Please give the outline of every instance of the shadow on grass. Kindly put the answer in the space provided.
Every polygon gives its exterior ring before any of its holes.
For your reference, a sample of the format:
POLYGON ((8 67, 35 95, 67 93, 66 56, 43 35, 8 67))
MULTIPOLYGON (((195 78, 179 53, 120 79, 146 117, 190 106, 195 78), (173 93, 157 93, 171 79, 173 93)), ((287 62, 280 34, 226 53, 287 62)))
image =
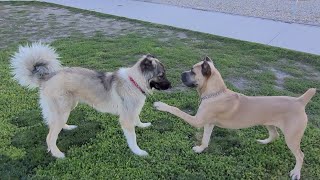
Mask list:
POLYGON ((173 131, 175 126, 174 122, 166 120, 164 120, 160 119, 162 120, 158 120, 154 122, 153 123, 153 127, 155 130, 161 132, 159 133, 163 133, 167 131, 173 131))
MULTIPOLYGON (((207 149, 203 150, 207 153, 225 156, 232 156, 233 149, 236 148, 240 148, 243 146, 242 143, 243 139, 242 139, 236 134, 237 130, 224 129, 222 128, 215 127, 212 133, 210 143, 207 149)), ((196 133, 195 141, 198 146, 199 144, 200 146, 203 133, 203 128, 196 133)))
MULTIPOLYGON (((11 142, 12 146, 25 150, 25 154, 23 157, 15 159, 6 156, 0 155, 0 179, 26 179, 34 174, 37 167, 40 166, 46 166, 50 163, 55 161, 56 159, 52 157, 50 153, 47 152, 46 139, 48 128, 43 123, 39 123, 43 120, 40 113, 38 110, 33 110, 29 111, 26 111, 13 118, 11 123, 22 129, 13 137, 11 142)), ((62 152, 67 152, 72 147, 80 147, 90 141, 90 139, 95 137, 98 132, 103 130, 100 122, 90 121, 85 121, 86 115, 82 110, 75 110, 69 118, 72 122, 78 125, 77 129, 69 131, 61 130, 57 144, 62 152)))

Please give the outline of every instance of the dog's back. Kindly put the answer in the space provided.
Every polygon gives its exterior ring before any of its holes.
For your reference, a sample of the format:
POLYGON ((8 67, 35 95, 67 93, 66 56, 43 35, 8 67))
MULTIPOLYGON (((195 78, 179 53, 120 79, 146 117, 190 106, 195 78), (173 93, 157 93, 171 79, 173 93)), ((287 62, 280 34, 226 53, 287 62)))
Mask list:
POLYGON ((303 95, 297 98, 298 97, 282 96, 240 96, 240 103, 239 108, 242 108, 242 110, 246 110, 252 112, 252 113, 257 112, 261 112, 261 111, 274 114, 277 113, 284 113, 288 111, 296 111, 300 109, 304 109, 306 105, 311 99, 314 95, 316 91, 315 87, 308 90, 307 90, 303 95))
POLYGON ((267 124, 271 122, 280 121, 284 119, 291 119, 287 117, 301 116, 301 118, 305 116, 305 107, 315 93, 315 89, 309 89, 305 94, 299 97, 281 96, 247 96, 239 94, 239 98, 234 100, 231 107, 235 107, 236 109, 225 106, 229 108, 224 111, 221 111, 221 114, 216 115, 216 117, 227 117, 219 120, 222 127, 239 129, 237 128, 244 128, 253 126, 258 125, 267 124))

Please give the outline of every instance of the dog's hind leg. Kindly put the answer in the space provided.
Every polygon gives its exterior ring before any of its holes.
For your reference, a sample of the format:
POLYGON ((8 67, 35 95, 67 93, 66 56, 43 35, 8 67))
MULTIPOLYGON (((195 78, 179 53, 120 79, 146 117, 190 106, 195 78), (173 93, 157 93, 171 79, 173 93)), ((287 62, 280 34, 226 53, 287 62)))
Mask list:
POLYGON ((294 155, 296 160, 296 163, 294 168, 291 172, 290 170, 290 175, 293 180, 296 179, 300 179, 300 173, 302 166, 304 157, 304 153, 302 152, 300 148, 300 144, 303 133, 303 130, 302 133, 300 133, 297 135, 290 134, 286 135, 285 133, 285 140, 287 144, 287 145, 291 151, 294 155))
MULTIPOLYGON (((72 130, 78 127, 75 125, 71 125, 65 124, 63 128, 63 130, 72 130)), ((75 101, 73 104, 71 109, 73 110, 77 105, 79 103, 75 101)))
POLYGON ((41 92, 40 97, 40 104, 42 109, 42 113, 45 120, 48 125, 49 129, 49 132, 46 139, 48 150, 48 152, 52 151, 51 152, 53 156, 59 158, 63 158, 64 154, 60 151, 56 145, 56 140, 57 142, 58 135, 65 124, 69 115, 70 111, 64 111, 69 113, 65 115, 64 116, 59 111, 59 105, 54 102, 58 102, 52 98, 41 92))
POLYGON ((150 122, 146 123, 142 123, 138 115, 135 119, 135 125, 138 127, 143 128, 148 127, 152 124, 150 122))
POLYGON ((192 148, 196 153, 201 153, 204 149, 208 147, 209 143, 213 128, 214 128, 214 125, 212 124, 207 124, 205 125, 204 126, 204 130, 203 134, 202 143, 200 146, 196 146, 192 148))
POLYGON ((137 145, 135 129, 134 121, 130 119, 130 115, 126 114, 120 114, 120 123, 127 141, 129 147, 134 154, 141 156, 146 156, 149 154, 145 151, 140 149, 138 145, 137 145))
POLYGON ((67 99, 69 98, 65 96, 62 98, 51 99, 50 107, 50 116, 48 117, 49 133, 47 137, 47 139, 48 151, 52 151, 51 152, 54 157, 60 158, 64 158, 66 156, 59 149, 56 144, 58 136, 58 135, 62 129, 66 126, 66 123, 69 117, 73 103, 72 103, 71 99, 67 99))
POLYGON ((257 140, 258 142, 263 144, 267 144, 273 141, 279 137, 279 135, 275 126, 271 125, 266 125, 267 130, 268 128, 269 137, 267 139, 261 140, 257 140))
POLYGON ((58 115, 58 113, 55 117, 51 117, 55 119, 50 120, 49 129, 49 133, 47 136, 47 141, 48 151, 51 151, 52 155, 57 158, 64 158, 65 156, 59 149, 56 144, 58 136, 58 135, 64 126, 67 119, 69 115, 69 113, 64 113, 66 114, 58 115))
POLYGON ((292 179, 293 180, 297 179, 299 180, 300 178, 300 173, 303 163, 304 157, 304 153, 301 151, 300 146, 301 140, 303 136, 307 123, 307 119, 306 114, 303 118, 295 117, 295 119, 289 120, 291 121, 287 123, 281 127, 280 127, 285 137, 285 141, 288 147, 291 151, 295 157, 296 161, 296 163, 293 170, 290 171, 290 175, 292 179))

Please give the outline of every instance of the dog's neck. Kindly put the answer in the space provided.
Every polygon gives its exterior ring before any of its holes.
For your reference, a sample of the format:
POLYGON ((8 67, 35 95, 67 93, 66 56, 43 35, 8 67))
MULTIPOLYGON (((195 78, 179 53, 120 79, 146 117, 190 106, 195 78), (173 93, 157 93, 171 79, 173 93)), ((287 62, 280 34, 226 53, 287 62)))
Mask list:
POLYGON ((132 81, 133 80, 137 85, 135 86, 138 86, 137 90, 141 91, 142 92, 146 92, 142 94, 150 94, 149 89, 148 89, 146 81, 142 74, 140 72, 136 72, 138 71, 132 68, 135 68, 133 67, 129 68, 121 68, 119 71, 119 72, 121 75, 121 77, 127 80, 134 85, 132 82, 132 81), (130 78, 132 79, 132 80, 131 81, 130 78))
POLYGON ((220 74, 215 74, 214 77, 209 77, 204 83, 202 87, 197 89, 200 97, 202 97, 207 96, 211 94, 216 93, 227 90, 227 87, 224 82, 220 74))

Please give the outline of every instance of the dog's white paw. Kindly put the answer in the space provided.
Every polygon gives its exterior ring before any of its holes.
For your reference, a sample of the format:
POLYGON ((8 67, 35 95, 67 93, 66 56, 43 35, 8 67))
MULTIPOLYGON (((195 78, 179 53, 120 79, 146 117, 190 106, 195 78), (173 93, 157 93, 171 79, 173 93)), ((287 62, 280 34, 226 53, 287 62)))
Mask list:
POLYGON ((168 105, 164 103, 159 101, 160 102, 154 102, 154 107, 158 110, 163 111, 167 111, 169 106, 170 105, 168 105))
POLYGON ((52 152, 51 150, 52 155, 55 157, 60 159, 65 158, 65 154, 60 151, 58 152, 52 152))
POLYGON ((63 128, 65 130, 72 130, 78 127, 75 125, 69 125, 65 124, 63 128))
POLYGON ((262 140, 256 140, 260 143, 263 144, 267 144, 271 142, 271 140, 269 139, 266 139, 262 140))
POLYGON ((142 150, 139 150, 133 153, 139 156, 148 156, 148 153, 146 151, 142 150))
POLYGON ((149 122, 147 123, 139 123, 137 126, 141 128, 145 128, 151 126, 151 123, 149 122))
POLYGON ((294 170, 290 171, 290 175, 292 180, 300 180, 300 170, 292 169, 294 170))
POLYGON ((199 153, 200 153, 206 148, 202 146, 195 146, 192 148, 194 152, 199 153))

